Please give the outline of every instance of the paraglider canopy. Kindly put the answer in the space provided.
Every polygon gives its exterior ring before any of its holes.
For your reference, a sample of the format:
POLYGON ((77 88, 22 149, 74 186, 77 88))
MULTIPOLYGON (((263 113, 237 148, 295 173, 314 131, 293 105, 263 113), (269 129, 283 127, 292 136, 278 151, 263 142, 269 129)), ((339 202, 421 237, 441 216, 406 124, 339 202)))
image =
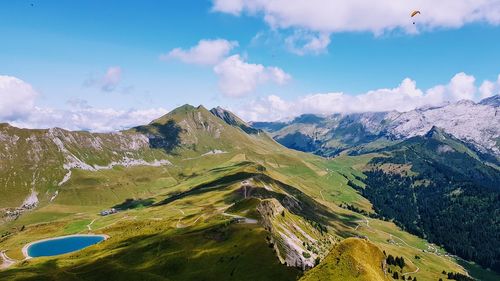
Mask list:
MULTIPOLYGON (((419 15, 422 13, 420 11, 416 10, 411 13, 411 18, 416 17, 414 16, 419 15)), ((415 22, 412 23, 415 24, 415 22)))

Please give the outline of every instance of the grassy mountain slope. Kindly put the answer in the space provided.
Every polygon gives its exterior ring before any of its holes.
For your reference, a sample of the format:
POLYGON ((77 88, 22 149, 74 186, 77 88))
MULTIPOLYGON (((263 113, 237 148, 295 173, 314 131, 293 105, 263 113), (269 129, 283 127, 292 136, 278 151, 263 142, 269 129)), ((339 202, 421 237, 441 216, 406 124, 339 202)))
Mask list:
POLYGON ((391 280, 386 274, 385 255, 381 250, 371 243, 361 239, 353 238, 349 238, 336 245, 325 259, 316 267, 305 274, 300 280, 307 281, 345 280, 346 281, 354 280, 365 281, 380 281, 391 280))
MULTIPOLYGON (((90 157, 81 162, 93 167, 79 166, 72 167, 70 177, 57 188, 57 196, 24 212, 13 220, 5 220, 0 225, 0 249, 5 250, 7 255, 18 262, 6 271, 0 271, 0 279, 17 280, 92 280, 112 277, 121 280, 295 280, 303 274, 301 270, 324 258, 337 243, 348 237, 364 236, 380 248, 410 260, 418 254, 421 258, 412 262, 403 272, 414 272, 417 265, 419 280, 436 279, 442 270, 466 273, 457 263, 456 259, 423 252, 426 241, 403 231, 391 223, 365 217, 373 214, 372 204, 347 184, 351 181, 363 184, 357 179, 364 177, 358 168, 366 165, 375 155, 352 157, 343 156, 330 161, 316 156, 284 148, 265 134, 249 134, 239 126, 219 117, 202 107, 184 106, 146 125, 122 132, 117 135, 139 137, 144 141, 138 152, 124 150, 124 155, 134 156, 138 162, 133 165, 90 162, 90 157), (45 238, 76 233, 105 233, 111 237, 105 242, 78 252, 51 258, 39 258, 23 261, 22 247, 29 242, 45 238), (110 207, 120 208, 119 213, 103 217, 98 215, 99 211, 110 207), (391 237, 398 237, 408 244, 390 242, 391 237), (170 161, 155 165, 150 164, 161 159, 170 161), (339 206, 356 206, 356 212, 339 206), (109 165, 104 169, 94 168, 109 165)), ((100 152, 71 142, 63 145, 80 159, 100 152)), ((117 158, 105 160, 118 162, 122 159, 115 140, 107 145, 103 154, 117 158)), ((63 166, 57 181, 62 180, 67 173, 63 166)), ((91 140, 96 134, 80 133, 91 140)), ((103 133, 102 138, 114 136, 103 133)))
POLYGON ((107 166, 116 164, 131 165, 144 164, 144 162, 152 163, 159 160, 166 159, 165 153, 158 151, 152 151, 149 147, 147 140, 144 136, 127 132, 106 134, 93 134, 86 132, 72 132, 56 128, 47 130, 33 130, 21 129, 2 124, 0 128, 0 143, 2 147, 0 151, 0 187, 3 195, 0 199, 0 208, 15 208, 23 205, 42 204, 47 204, 56 193, 60 186, 69 179, 71 170, 75 168, 92 171, 111 168, 107 166), (141 160, 140 164, 136 160, 141 160))

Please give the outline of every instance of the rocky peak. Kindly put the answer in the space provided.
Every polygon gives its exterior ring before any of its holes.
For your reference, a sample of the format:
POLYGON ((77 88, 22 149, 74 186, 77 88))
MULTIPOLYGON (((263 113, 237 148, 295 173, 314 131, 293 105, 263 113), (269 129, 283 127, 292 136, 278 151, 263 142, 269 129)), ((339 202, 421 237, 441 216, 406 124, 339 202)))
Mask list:
POLYGON ((442 140, 446 138, 446 133, 441 129, 436 126, 432 126, 432 128, 423 136, 426 138, 431 138, 439 140, 442 140))
POLYGON ((245 132, 249 134, 258 134, 260 131, 252 127, 233 113, 218 106, 218 107, 211 109, 210 112, 215 116, 216 116, 221 119, 229 125, 240 128, 241 129, 245 132))

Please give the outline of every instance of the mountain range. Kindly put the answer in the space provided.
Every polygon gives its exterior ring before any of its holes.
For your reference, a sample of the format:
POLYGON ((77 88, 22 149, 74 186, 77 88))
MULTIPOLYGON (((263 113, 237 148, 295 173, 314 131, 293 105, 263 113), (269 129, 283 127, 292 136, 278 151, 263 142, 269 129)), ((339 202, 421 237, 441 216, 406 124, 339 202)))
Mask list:
POLYGON ((369 152, 415 136, 423 136, 434 126, 442 129, 446 132, 463 141, 485 156, 492 157, 492 161, 498 163, 500 155, 500 117, 499 109, 500 96, 496 95, 476 103, 469 100, 465 100, 454 103, 449 103, 439 106, 419 108, 408 112, 390 112, 339 114, 324 116, 310 114, 302 115, 288 122, 253 122, 252 127, 268 131, 275 140, 287 147, 328 157, 337 155, 345 151, 351 154, 369 152))
POLYGON ((445 272, 465 279, 498 280, 499 265, 500 197, 498 95, 477 103, 461 102, 400 113, 395 112, 300 116, 289 122, 247 123, 234 114, 219 107, 209 110, 201 106, 184 105, 148 124, 113 133, 96 133, 69 131, 57 128, 41 130, 21 129, 5 124, 0 124, 0 247, 5 270, 0 271, 0 280, 100 280, 104 278, 120 280, 378 280, 392 280, 401 275, 407 280, 440 280, 445 272), (27 259, 22 249, 28 242, 75 233, 107 234, 110 238, 94 246, 61 256, 27 259), (102 217, 99 212, 116 208, 116 213, 102 217))

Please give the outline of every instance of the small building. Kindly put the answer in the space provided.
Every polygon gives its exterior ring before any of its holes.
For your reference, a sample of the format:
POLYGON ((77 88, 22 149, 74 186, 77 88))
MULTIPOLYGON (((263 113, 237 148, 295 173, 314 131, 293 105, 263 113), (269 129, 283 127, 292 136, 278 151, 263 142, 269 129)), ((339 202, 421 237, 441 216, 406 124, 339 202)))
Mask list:
POLYGON ((100 214, 101 216, 105 216, 117 213, 117 210, 115 208, 111 208, 111 209, 101 211, 100 214))

